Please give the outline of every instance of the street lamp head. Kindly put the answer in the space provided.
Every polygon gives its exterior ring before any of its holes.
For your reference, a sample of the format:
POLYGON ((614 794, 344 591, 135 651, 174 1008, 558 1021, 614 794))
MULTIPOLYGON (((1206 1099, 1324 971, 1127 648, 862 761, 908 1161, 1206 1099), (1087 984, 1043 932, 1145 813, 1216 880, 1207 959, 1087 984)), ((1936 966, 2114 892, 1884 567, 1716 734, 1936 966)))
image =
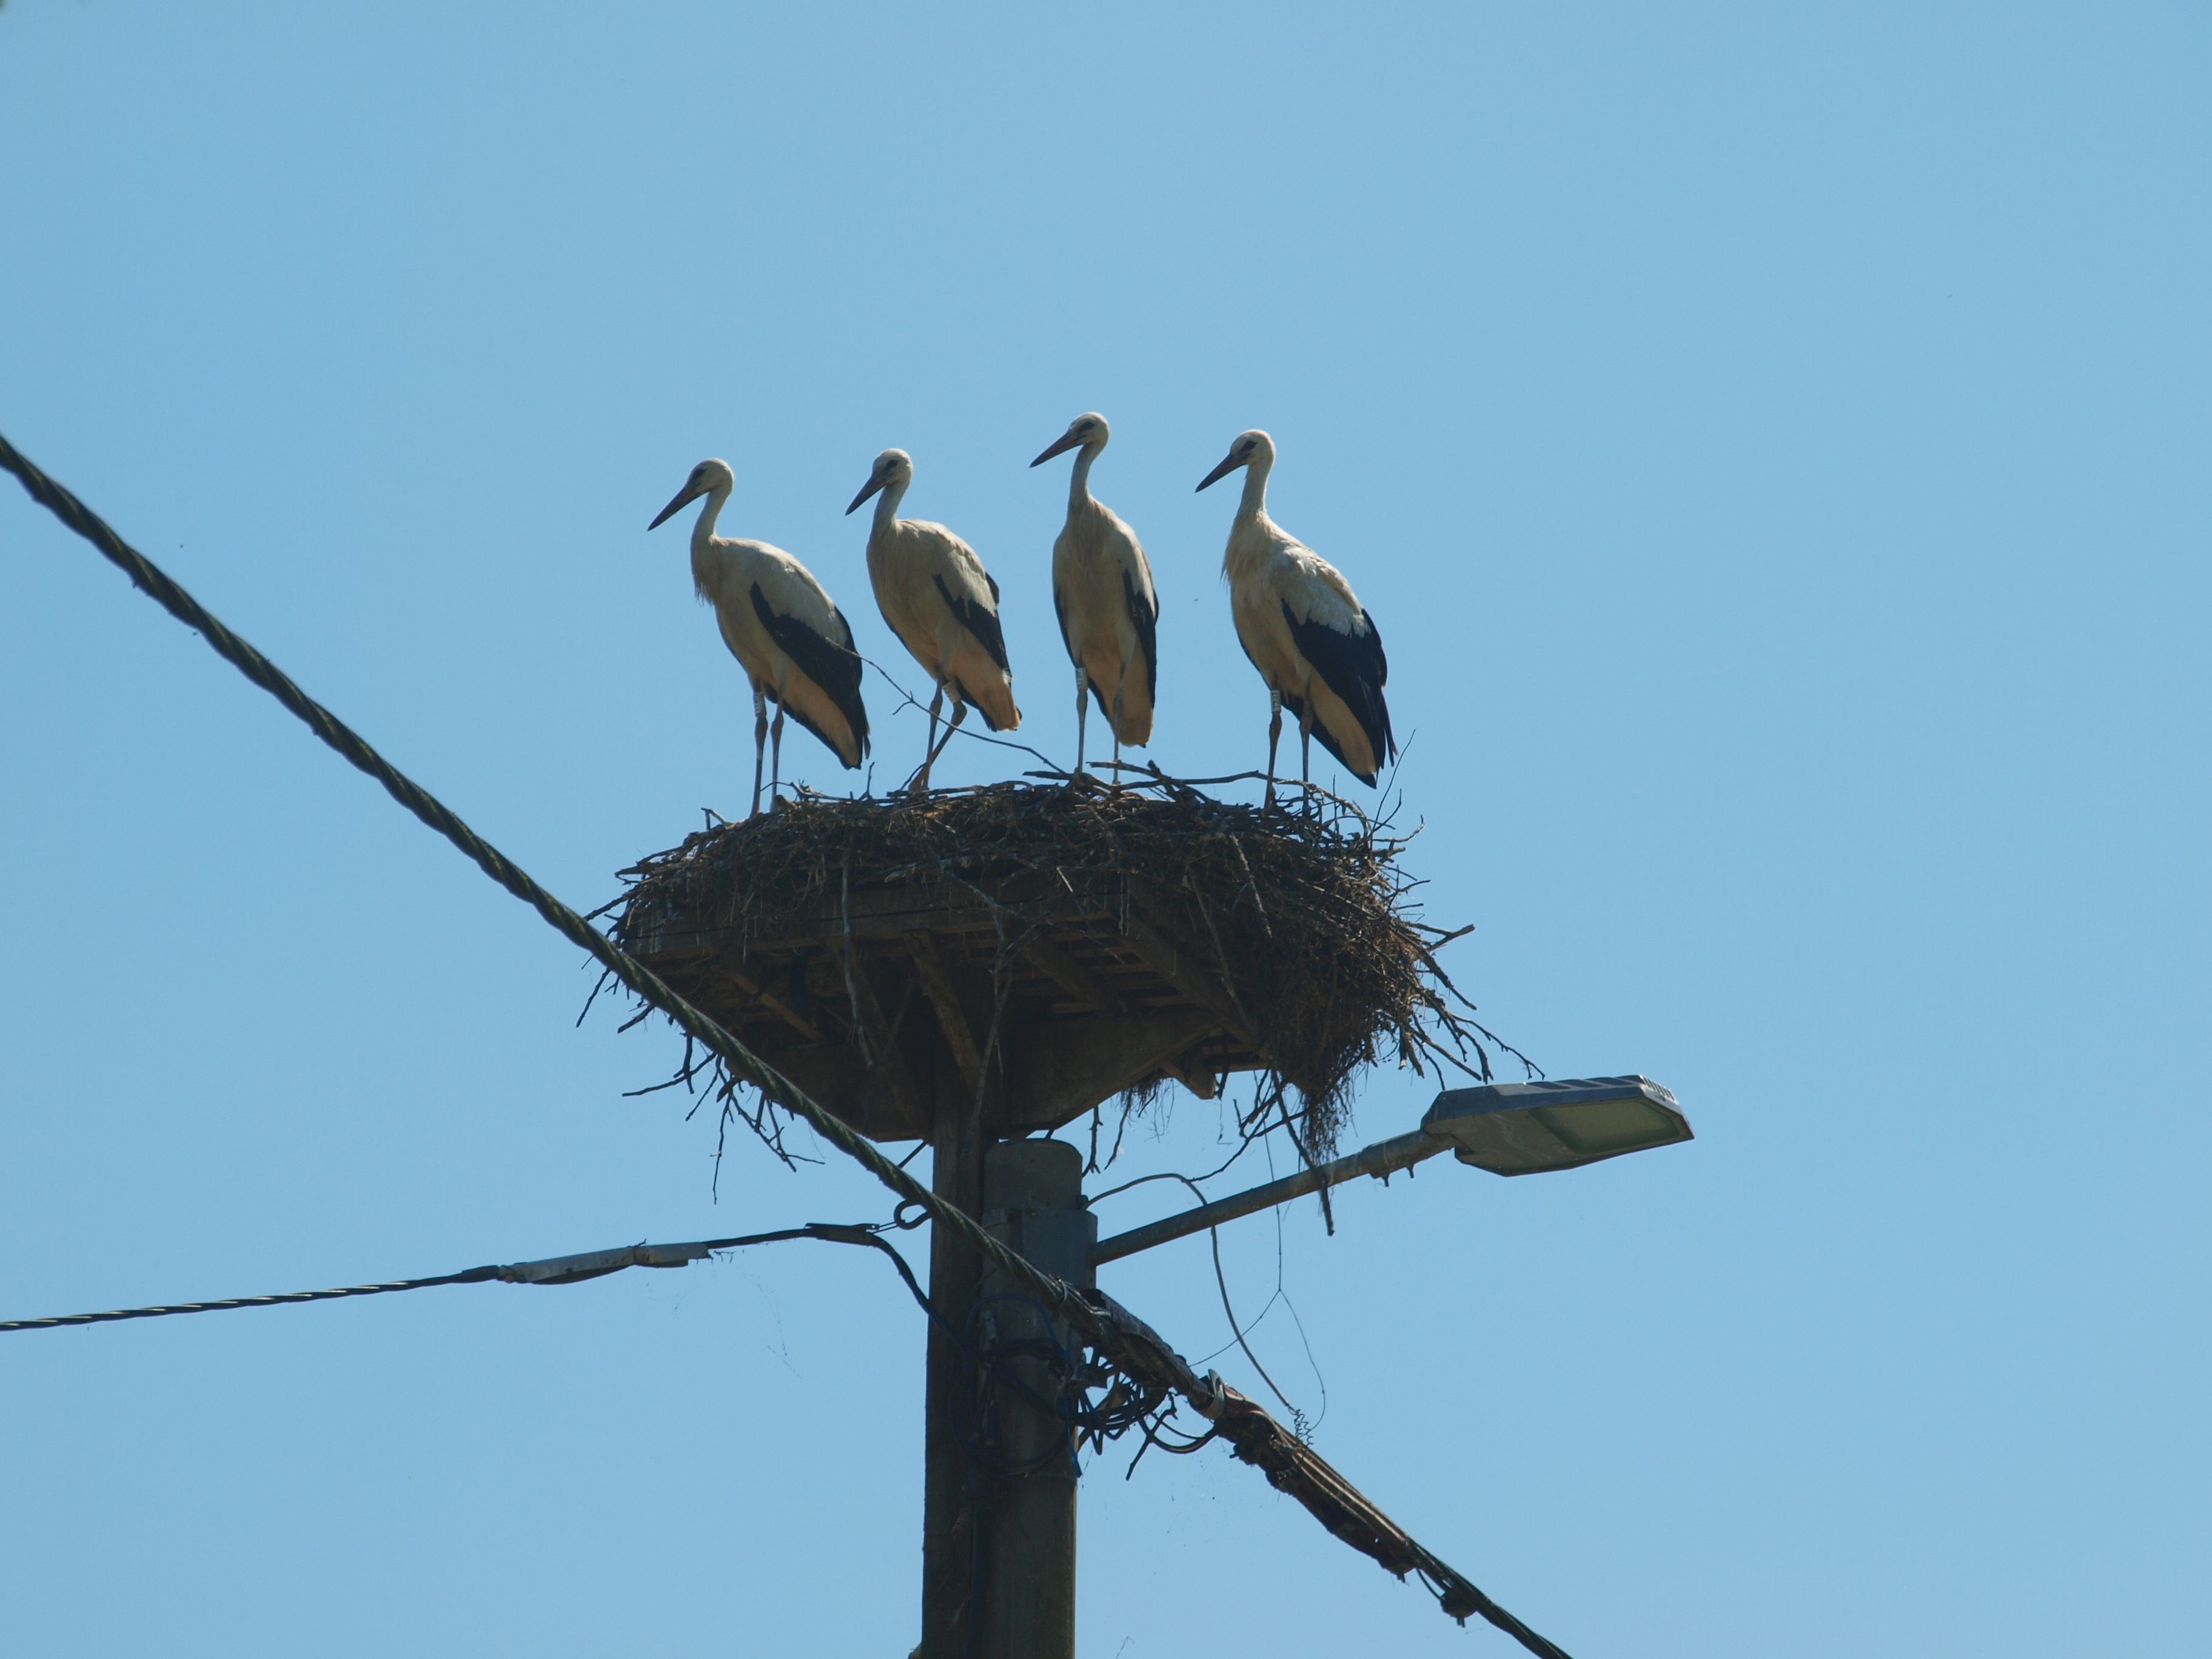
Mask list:
POLYGON ((1691 1128, 1670 1091, 1640 1076, 1496 1085, 1444 1091, 1422 1120, 1425 1132, 1450 1142, 1459 1160, 1505 1176, 1564 1170, 1693 1138, 1691 1128))

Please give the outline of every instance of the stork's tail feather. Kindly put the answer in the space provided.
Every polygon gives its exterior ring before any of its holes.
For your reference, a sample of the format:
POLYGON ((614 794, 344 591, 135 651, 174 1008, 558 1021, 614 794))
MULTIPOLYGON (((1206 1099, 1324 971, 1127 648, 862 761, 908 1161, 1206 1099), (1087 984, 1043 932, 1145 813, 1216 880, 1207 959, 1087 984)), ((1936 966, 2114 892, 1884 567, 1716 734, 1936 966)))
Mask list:
POLYGON ((1013 700, 1010 683, 993 684, 987 682, 980 695, 963 678, 958 684, 962 696, 981 713, 988 728, 994 732, 1012 731, 1019 728, 1023 715, 1013 700))

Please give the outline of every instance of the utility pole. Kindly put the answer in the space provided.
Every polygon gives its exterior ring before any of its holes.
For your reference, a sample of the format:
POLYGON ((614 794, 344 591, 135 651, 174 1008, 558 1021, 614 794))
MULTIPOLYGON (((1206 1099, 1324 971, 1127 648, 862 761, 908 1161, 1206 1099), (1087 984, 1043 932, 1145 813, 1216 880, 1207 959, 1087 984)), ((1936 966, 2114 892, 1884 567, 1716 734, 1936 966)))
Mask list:
MULTIPOLYGON (((967 1363, 962 1342, 981 1273, 980 1260, 947 1228, 931 1226, 929 1300, 937 1317, 930 1321, 926 1354, 922 1635, 914 1659, 969 1659, 969 1620, 975 1578, 975 1508, 966 1431, 971 1413, 967 1363)), ((985 1139, 979 1111, 963 1099, 941 1102, 933 1123, 932 1190, 972 1217, 981 1213, 985 1139)))
MULTIPOLYGON (((978 1420, 988 1378, 945 1331, 932 1324, 927 1359, 923 1620, 922 1659, 1073 1659, 1078 1462, 1066 1422, 1035 1402, 1057 1401, 1066 1381, 1060 1357, 1072 1355, 1072 1334, 1019 1287, 979 1273, 973 1255, 933 1229, 930 1297, 939 1314, 980 1353, 998 1353, 999 1369, 1033 1398, 1003 1385, 988 1387, 988 1418, 978 1420)), ((979 1216, 991 1232, 1039 1267, 1080 1287, 1091 1285, 1097 1221, 1082 1204, 1082 1155, 1068 1143, 1039 1138, 989 1144, 957 1125, 939 1140, 933 1188, 979 1216)))
MULTIPOLYGON (((1066 1385, 1073 1354, 1071 1329, 1050 1317, 1026 1291, 993 1273, 986 1276, 977 1320, 981 1346, 1005 1355, 1005 1369, 1030 1395, 997 1389, 988 1428, 997 1468, 990 1472, 981 1522, 980 1653, 988 1659, 1073 1659, 1079 1460, 1069 1425, 1056 1413, 1041 1409, 1038 1401, 1054 1402, 1066 1385)), ((1082 1156, 1073 1145, 1048 1139, 1008 1141, 988 1148, 985 1159, 985 1226, 1035 1265, 1082 1289, 1091 1285, 1097 1223, 1081 1201, 1082 1156)))

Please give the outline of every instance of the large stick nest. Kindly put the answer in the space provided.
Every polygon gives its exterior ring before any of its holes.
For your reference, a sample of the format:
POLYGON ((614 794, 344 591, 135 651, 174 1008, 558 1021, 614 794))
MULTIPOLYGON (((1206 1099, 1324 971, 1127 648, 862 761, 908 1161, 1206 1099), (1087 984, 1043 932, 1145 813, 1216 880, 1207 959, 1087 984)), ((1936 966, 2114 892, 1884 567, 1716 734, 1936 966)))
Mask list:
MULTIPOLYGON (((1262 1081, 1242 1121, 1248 1135, 1285 1125, 1309 1161, 1332 1156, 1346 1126, 1355 1076, 1387 1054, 1419 1071, 1437 1061, 1488 1080, 1492 1047, 1514 1052, 1479 1024, 1435 958, 1437 947, 1457 935, 1421 922, 1400 856, 1408 838, 1319 789, 1267 807, 1224 801, 1155 773, 1141 786, 1109 788, 1088 778, 855 800, 807 795, 746 823, 719 823, 623 872, 631 884, 612 930, 617 940, 651 959, 669 957, 671 938, 711 939, 757 995, 766 979, 805 991, 805 951, 788 975, 775 953, 796 940, 832 935, 841 914, 848 951, 854 905, 905 890, 972 894, 990 913, 978 951, 995 995, 988 1040, 998 1042, 1018 959, 1030 939, 1085 948, 1091 963, 1150 973, 1127 945, 1133 933, 1186 995, 1216 1012, 1228 1036, 1127 1085, 1140 1103, 1170 1077, 1213 1093, 1221 1079, 1198 1072, 1258 1069, 1262 1081), (1174 941, 1173 963, 1162 963, 1161 939, 1174 941)), ((823 992, 811 1023, 826 1027, 846 996, 817 957, 823 992)), ((770 991, 762 1000, 790 1019, 790 1009, 770 991)))

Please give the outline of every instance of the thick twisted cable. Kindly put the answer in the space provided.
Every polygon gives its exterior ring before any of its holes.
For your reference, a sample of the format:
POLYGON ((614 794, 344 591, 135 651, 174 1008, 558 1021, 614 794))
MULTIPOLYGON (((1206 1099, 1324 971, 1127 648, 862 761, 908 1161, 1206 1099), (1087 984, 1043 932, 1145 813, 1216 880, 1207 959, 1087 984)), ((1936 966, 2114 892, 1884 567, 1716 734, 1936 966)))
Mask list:
POLYGON ((1428 1583, 1445 1612, 1463 1622, 1469 1614, 1476 1615, 1511 1637, 1540 1659, 1571 1659, 1570 1655, 1495 1602, 1462 1575, 1416 1543, 1416 1571, 1428 1583))
MULTIPOLYGON (((203 635, 216 652, 285 707, 349 763, 380 784, 398 804, 453 844, 488 875, 727 1065, 732 1073, 808 1122, 824 1139, 862 1164, 884 1185, 957 1235, 988 1261, 1031 1289, 1064 1319, 1109 1353, 1126 1354, 1125 1334, 1063 1281, 1045 1273, 984 1230, 974 1218, 923 1186, 642 964, 637 962, 479 836, 444 805, 403 774, 119 536, 65 488, 51 479, 0 434, 0 465, 15 475, 31 497, 91 544, 174 617, 203 635)), ((1475 1610, 1547 1659, 1561 1652, 1485 1598, 1475 1610)), ((1163 1352, 1180 1392, 1198 1401, 1199 1384, 1172 1351, 1163 1352)))

